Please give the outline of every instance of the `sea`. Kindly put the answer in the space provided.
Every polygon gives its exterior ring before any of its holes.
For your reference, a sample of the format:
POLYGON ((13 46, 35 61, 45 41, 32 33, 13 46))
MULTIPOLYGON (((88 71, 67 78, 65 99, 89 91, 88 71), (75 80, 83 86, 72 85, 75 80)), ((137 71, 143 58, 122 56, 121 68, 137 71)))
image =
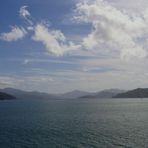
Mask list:
POLYGON ((0 148, 148 148, 148 99, 61 99, 28 99, 20 99, 5 101, 0 101, 0 148))

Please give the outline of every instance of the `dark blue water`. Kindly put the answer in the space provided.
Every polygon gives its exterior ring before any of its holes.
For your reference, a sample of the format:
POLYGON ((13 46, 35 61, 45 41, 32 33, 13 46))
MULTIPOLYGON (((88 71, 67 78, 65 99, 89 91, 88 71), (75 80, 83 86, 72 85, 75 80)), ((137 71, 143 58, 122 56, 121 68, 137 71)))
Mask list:
POLYGON ((148 99, 111 99, 99 100, 97 99, 89 100, 33 100, 25 99, 27 100, 0 101, 0 148, 117 148, 144 148, 148 147, 148 99))

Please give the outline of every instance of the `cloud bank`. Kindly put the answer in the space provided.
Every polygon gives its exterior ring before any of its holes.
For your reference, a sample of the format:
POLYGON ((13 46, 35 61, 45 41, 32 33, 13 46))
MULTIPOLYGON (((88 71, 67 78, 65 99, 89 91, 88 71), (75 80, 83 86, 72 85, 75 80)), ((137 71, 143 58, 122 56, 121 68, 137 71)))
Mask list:
POLYGON ((147 43, 148 23, 147 11, 144 12, 138 15, 134 15, 134 14, 131 15, 126 12, 121 11, 114 7, 109 3, 102 0, 87 1, 85 0, 77 4, 77 7, 75 11, 76 12, 76 16, 74 16, 74 20, 75 19, 79 22, 84 23, 88 23, 92 24, 92 30, 90 34, 88 34, 88 36, 83 39, 83 43, 81 44, 85 47, 83 48, 92 49, 100 49, 104 46, 101 45, 106 45, 112 49, 120 52, 120 55, 122 59, 126 58, 128 59, 134 57, 139 58, 143 58, 147 56, 147 48, 142 47, 144 46, 142 45, 147 43), (140 43, 139 39, 142 39, 144 43, 140 43))

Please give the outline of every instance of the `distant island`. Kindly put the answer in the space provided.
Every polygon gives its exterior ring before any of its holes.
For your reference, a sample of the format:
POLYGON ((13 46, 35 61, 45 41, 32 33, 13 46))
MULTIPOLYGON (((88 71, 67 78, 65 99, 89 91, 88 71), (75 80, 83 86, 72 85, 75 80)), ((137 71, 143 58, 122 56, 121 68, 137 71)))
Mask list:
POLYGON ((11 95, 6 93, 0 92, 0 100, 13 100, 17 98, 11 95))
POLYGON ((114 96, 113 98, 148 98, 148 88, 139 88, 132 90, 122 93, 120 93, 114 96))

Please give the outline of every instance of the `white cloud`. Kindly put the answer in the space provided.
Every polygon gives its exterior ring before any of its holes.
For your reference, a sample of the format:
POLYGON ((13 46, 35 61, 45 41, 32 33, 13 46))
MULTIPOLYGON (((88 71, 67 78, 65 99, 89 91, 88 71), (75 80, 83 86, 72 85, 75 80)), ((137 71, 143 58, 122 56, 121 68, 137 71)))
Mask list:
POLYGON ((106 45, 112 49, 118 51, 116 52, 120 51, 120 57, 124 59, 128 59, 134 57, 139 58, 143 58, 147 56, 147 49, 144 48, 143 45, 144 44, 146 44, 146 40, 148 31, 148 18, 146 14, 146 10, 145 12, 138 15, 134 14, 131 15, 124 11, 124 12, 119 10, 111 5, 109 2, 105 2, 104 0, 96 0, 92 1, 84 0, 77 4, 76 12, 77 16, 73 16, 77 21, 87 23, 91 23, 92 25, 92 30, 90 34, 88 34, 88 36, 83 39, 83 43, 81 44, 85 47, 83 48, 92 49, 101 49, 103 53, 103 48, 102 50, 103 45, 106 45), (141 44, 139 40, 141 39, 143 40, 143 44, 141 44))
POLYGON ((143 58, 147 57, 147 48, 148 20, 148 16, 147 14, 148 10, 142 11, 138 14, 134 13, 129 14, 129 12, 124 10, 124 11, 120 9, 121 3, 125 4, 124 1, 120 3, 115 0, 92 0, 94 1, 88 0, 80 0, 76 7, 76 12, 74 18, 78 21, 84 23, 88 23, 92 24, 92 28, 91 33, 84 37, 78 38, 76 42, 74 40, 73 42, 68 40, 63 33, 59 30, 50 29, 48 25, 44 23, 37 23, 37 25, 34 25, 31 14, 28 10, 28 6, 22 6, 19 12, 20 16, 26 20, 29 24, 25 29, 22 27, 12 27, 11 32, 6 33, 2 33, 0 39, 7 41, 16 41, 23 38, 27 34, 26 30, 27 30, 29 32, 34 31, 33 40, 42 43, 46 48, 49 54, 55 55, 57 56, 61 56, 69 52, 81 52, 83 48, 86 49, 90 49, 91 52, 98 51, 95 53, 106 52, 104 48, 112 50, 112 54, 116 53, 116 56, 119 52, 122 59, 129 59, 134 57, 139 58, 143 58))
POLYGON ((20 12, 20 16, 25 17, 31 16, 30 15, 30 14, 28 10, 27 11, 28 6, 22 6, 20 9, 19 14, 20 12))
POLYGON ((33 25, 33 23, 30 18, 31 18, 31 15, 29 11, 27 10, 28 6, 23 6, 20 8, 19 15, 23 18, 31 25, 33 25))
MULTIPOLYGON (((12 87, 16 88, 20 82, 25 82, 21 79, 18 79, 12 76, 8 76, 4 75, 6 76, 0 75, 0 88, 11 87, 12 87)), ((19 87, 18 86, 18 88, 19 88, 19 87)))
POLYGON ((78 45, 76 45, 72 42, 67 41, 66 37, 65 36, 61 31, 57 30, 50 30, 47 25, 46 25, 42 23, 43 24, 37 24, 35 27, 33 39, 35 41, 41 42, 46 48, 49 54, 52 54, 56 56, 61 56, 69 51, 76 50, 80 48, 80 46, 78 45))
POLYGON ((29 59, 25 59, 23 62, 24 65, 28 64, 30 61, 29 59))
POLYGON ((25 37, 27 33, 25 29, 22 27, 21 28, 16 26, 12 27, 11 31, 7 33, 1 33, 0 38, 2 40, 10 42, 12 41, 16 41, 25 37))
POLYGON ((117 0, 105 0, 109 2, 115 6, 120 9, 126 9, 127 10, 131 13, 133 13, 133 11, 136 13, 138 13, 142 11, 142 10, 147 8, 148 4, 148 1, 146 0, 119 0, 121 1, 117 0))

